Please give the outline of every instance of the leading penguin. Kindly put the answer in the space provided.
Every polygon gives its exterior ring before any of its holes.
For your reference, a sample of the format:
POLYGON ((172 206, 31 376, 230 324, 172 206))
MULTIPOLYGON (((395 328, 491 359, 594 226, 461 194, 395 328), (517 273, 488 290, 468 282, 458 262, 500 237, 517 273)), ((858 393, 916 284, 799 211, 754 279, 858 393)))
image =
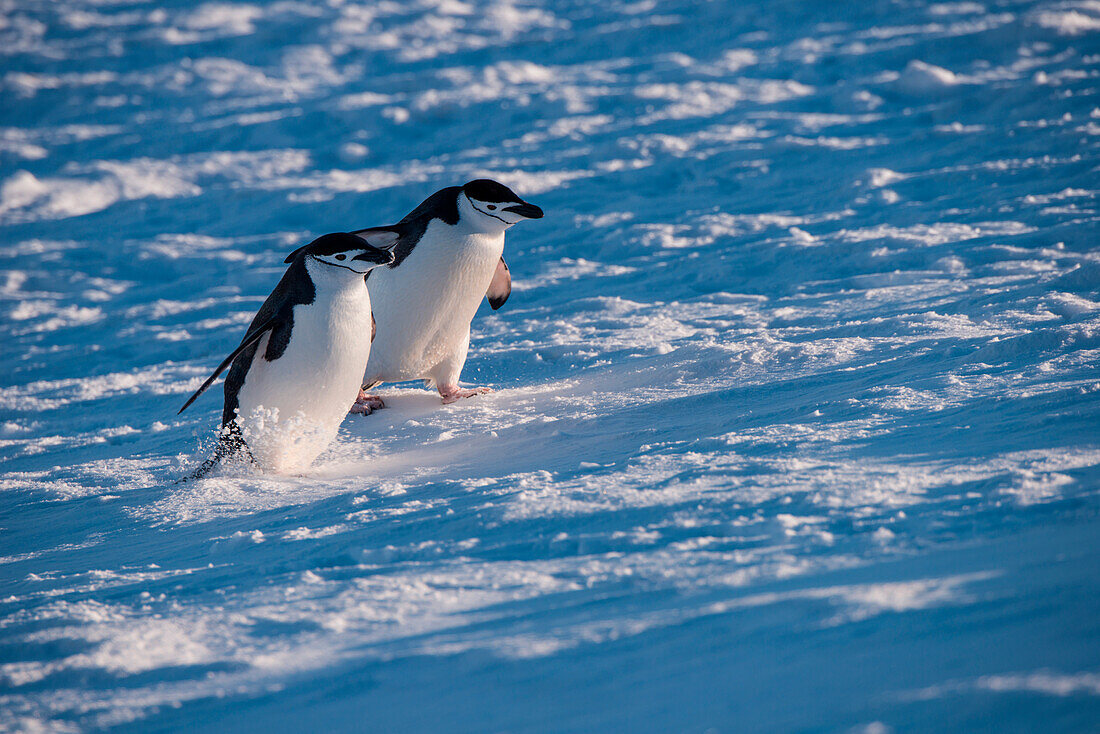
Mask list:
POLYGON ((393 252, 379 248, 396 244, 394 234, 382 232, 358 236, 346 233, 327 234, 293 252, 285 260, 290 266, 259 310, 241 342, 181 408, 180 413, 193 403, 228 366, 229 370, 224 386, 221 440, 214 456, 193 475, 199 477, 228 455, 244 451, 266 471, 283 473, 305 470, 332 440, 359 391, 361 374, 371 351, 371 340, 361 338, 362 324, 371 321, 371 300, 365 282, 366 275, 377 266, 394 263, 393 252))
MULTIPOLYGON (((372 272, 367 280, 373 303, 377 334, 364 375, 364 391, 381 383, 422 379, 435 386, 445 404, 491 390, 485 387, 460 388, 459 377, 467 357, 471 322, 482 298, 487 297, 493 310, 499 309, 509 297, 512 282, 503 255, 505 230, 518 222, 544 217, 541 208, 525 201, 503 184, 485 178, 438 190, 395 225, 358 230, 356 234, 366 237, 389 235, 396 237, 393 264, 372 272)), ((381 399, 361 391, 352 412, 366 413, 381 405, 381 399)))

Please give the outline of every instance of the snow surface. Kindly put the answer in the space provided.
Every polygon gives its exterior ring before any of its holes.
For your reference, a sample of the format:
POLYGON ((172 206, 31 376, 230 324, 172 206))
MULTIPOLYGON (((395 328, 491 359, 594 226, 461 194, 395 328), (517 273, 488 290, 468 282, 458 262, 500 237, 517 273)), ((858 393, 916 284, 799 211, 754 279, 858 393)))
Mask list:
POLYGON ((12 731, 308 731, 464 732, 1095 731, 1100 715, 1100 247, 1100 5, 1094 0, 864 3, 490 0, 151 3, 138 0, 0 0, 0 365, 0 727, 12 731), (478 313, 465 379, 498 391, 448 407, 419 386, 384 387, 387 411, 345 420, 341 438, 306 477, 258 476, 240 468, 199 483, 173 483, 209 452, 221 402, 208 395, 180 418, 176 409, 232 346, 281 273, 284 254, 319 233, 392 222, 437 188, 481 176, 497 177, 546 210, 547 218, 515 227, 506 244, 516 292, 502 311, 478 313))

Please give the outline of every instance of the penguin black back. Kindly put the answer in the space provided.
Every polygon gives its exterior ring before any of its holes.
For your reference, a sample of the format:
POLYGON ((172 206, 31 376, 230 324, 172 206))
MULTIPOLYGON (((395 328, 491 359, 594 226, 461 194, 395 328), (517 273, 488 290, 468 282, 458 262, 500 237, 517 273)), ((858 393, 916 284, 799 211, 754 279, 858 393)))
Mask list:
POLYGON ((458 197, 463 187, 453 186, 439 190, 430 196, 399 221, 392 229, 400 235, 394 251, 395 259, 390 268, 398 267, 415 247, 433 219, 439 219, 448 225, 455 226, 459 222, 458 197))

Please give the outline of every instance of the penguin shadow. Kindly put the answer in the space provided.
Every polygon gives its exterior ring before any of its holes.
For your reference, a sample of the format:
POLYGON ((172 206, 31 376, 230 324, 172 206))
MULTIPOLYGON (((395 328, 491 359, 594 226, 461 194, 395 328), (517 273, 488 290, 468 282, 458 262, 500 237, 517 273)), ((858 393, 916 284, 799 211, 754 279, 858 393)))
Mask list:
MULTIPOLYGON (((366 473, 373 475, 380 466, 386 466, 385 477, 406 473, 426 464, 437 465, 448 449, 437 445, 441 434, 446 433, 445 423, 451 422, 450 414, 463 410, 462 402, 444 406, 435 390, 406 387, 379 392, 386 406, 367 415, 349 414, 342 425, 340 435, 308 469, 291 473, 266 472, 243 450, 232 452, 224 451, 221 437, 212 433, 202 440, 188 461, 171 469, 165 483, 174 490, 172 494, 189 493, 206 494, 204 485, 229 483, 247 495, 256 490, 267 493, 291 492, 305 480, 342 479, 366 473), (422 455, 418 460, 401 461, 399 467, 389 460, 383 443, 390 444, 396 438, 404 452, 432 446, 431 460, 422 455)), ((489 393, 470 400, 486 401, 494 395, 489 393)))
MULTIPOLYGON (((319 457, 309 469, 292 473, 264 472, 251 456, 243 442, 237 447, 227 449, 222 435, 212 435, 202 440, 190 462, 178 468, 179 475, 170 480, 172 486, 192 484, 207 479, 259 479, 288 480, 347 475, 330 471, 335 452, 338 457, 342 454, 340 437, 319 457)), ((382 393, 386 406, 367 415, 348 413, 341 427, 341 434, 354 433, 358 438, 382 435, 428 417, 444 407, 435 391, 409 388, 382 393)))
POLYGON ((436 391, 411 387, 374 391, 384 400, 385 407, 374 411, 369 415, 348 415, 341 427, 340 436, 309 470, 308 476, 326 479, 337 479, 362 474, 380 478, 424 470, 429 467, 445 465, 452 453, 457 456, 463 449, 450 440, 452 432, 469 424, 469 410, 500 409, 496 402, 497 392, 465 399, 445 406, 436 391))
POLYGON ((344 425, 364 426, 369 429, 380 430, 384 427, 392 428, 412 420, 428 417, 448 408, 464 408, 465 404, 494 395, 494 393, 464 399, 449 405, 444 405, 436 390, 409 386, 374 391, 384 401, 385 407, 377 410, 367 416, 358 416, 359 421, 354 420, 357 416, 349 416, 344 425))

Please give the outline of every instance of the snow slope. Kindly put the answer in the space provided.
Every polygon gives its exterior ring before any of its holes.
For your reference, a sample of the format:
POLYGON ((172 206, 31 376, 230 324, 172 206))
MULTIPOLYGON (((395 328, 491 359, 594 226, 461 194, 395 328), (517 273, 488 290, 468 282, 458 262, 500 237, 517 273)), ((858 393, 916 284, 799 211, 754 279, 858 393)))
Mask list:
POLYGON ((870 3, 490 0, 150 3, 137 0, 1 0, 0 10, 0 598, 0 728, 12 731, 307 731, 465 732, 1092 731, 1100 720, 1100 247, 1100 6, 1093 0, 870 3), (221 402, 214 392, 178 418, 177 407, 231 348, 281 272, 283 255, 317 234, 395 221, 433 190, 478 176, 498 177, 548 213, 511 230, 506 247, 516 289, 502 311, 478 313, 465 379, 498 391, 448 407, 418 385, 386 386, 387 411, 345 420, 341 438, 306 477, 260 476, 239 468, 198 483, 173 483, 209 452, 221 402))

